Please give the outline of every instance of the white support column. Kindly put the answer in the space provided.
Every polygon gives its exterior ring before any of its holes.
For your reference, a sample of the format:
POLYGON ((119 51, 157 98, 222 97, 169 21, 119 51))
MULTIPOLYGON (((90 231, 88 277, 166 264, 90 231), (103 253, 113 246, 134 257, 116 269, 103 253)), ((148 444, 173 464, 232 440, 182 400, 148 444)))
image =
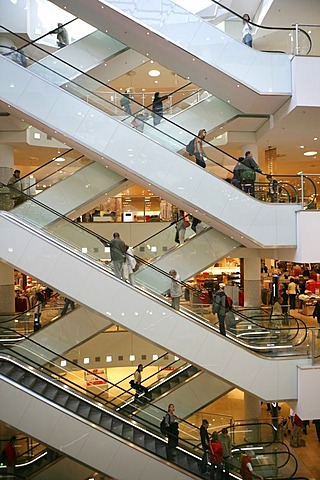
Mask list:
POLYGON ((252 256, 244 259, 244 307, 261 307, 261 265, 260 256, 256 256, 252 256))
MULTIPOLYGON (((14 276, 14 269, 1 262, 0 263, 0 313, 15 313, 14 276)), ((13 146, 6 144, 0 144, 0 181, 6 185, 13 172, 14 163, 13 146)), ((2 189, 3 196, 8 196, 8 189, 2 189)), ((3 203, 1 200, 1 205, 6 205, 6 199, 3 199, 3 203)))
POLYGON ((11 145, 0 143, 0 182, 7 184, 8 180, 12 176, 14 164, 14 159, 13 148, 11 145))
POLYGON ((246 443, 253 443, 261 441, 261 435, 260 426, 259 422, 261 421, 261 403, 260 399, 254 395, 244 392, 244 409, 245 421, 252 424, 256 423, 257 424, 256 428, 253 424, 246 434, 246 443))

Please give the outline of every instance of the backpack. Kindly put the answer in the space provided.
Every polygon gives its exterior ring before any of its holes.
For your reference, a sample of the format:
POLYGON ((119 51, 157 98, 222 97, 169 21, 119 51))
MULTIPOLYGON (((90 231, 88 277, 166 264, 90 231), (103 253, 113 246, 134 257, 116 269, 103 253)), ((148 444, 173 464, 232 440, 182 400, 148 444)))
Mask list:
POLYGON ((165 418, 166 420, 166 415, 165 415, 160 423, 160 430, 163 435, 166 436, 168 432, 168 427, 166 425, 165 418))
POLYGON ((186 150, 189 155, 193 156, 195 152, 195 139, 192 139, 186 146, 186 150))
POLYGON ((255 179, 255 171, 251 169, 247 168, 243 170, 242 169, 240 174, 241 182, 244 183, 248 182, 249 183, 253 182, 255 179))

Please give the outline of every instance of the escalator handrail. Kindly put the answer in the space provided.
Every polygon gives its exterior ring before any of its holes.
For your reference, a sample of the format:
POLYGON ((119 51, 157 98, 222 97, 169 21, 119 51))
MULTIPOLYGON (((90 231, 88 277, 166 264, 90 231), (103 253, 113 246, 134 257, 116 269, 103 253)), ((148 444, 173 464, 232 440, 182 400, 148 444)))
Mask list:
MULTIPOLYGON (((250 20, 250 21, 246 22, 256 27, 268 30, 275 30, 275 31, 279 30, 295 32, 295 28, 291 27, 272 26, 268 26, 260 24, 260 25, 250 20)), ((228 7, 227 7, 218 0, 210 0, 214 3, 221 8, 222 8, 228 11, 237 17, 242 21, 243 21, 243 16, 239 14, 233 10, 228 7)), ((310 36, 304 29, 300 28, 299 27, 299 31, 300 31, 306 36, 309 41, 309 49, 307 53, 305 54, 307 55, 309 54, 312 48, 312 41, 310 36)))
MULTIPOLYGON (((159 231, 155 234, 151 235, 139 243, 133 246, 135 247, 132 248, 136 248, 138 247, 144 243, 152 239, 156 236, 171 228, 172 226, 177 224, 181 219, 182 218, 180 218, 176 220, 171 222, 171 223, 159 231)), ((183 218, 187 220, 189 220, 188 219, 190 215, 188 214, 186 214, 183 218)))

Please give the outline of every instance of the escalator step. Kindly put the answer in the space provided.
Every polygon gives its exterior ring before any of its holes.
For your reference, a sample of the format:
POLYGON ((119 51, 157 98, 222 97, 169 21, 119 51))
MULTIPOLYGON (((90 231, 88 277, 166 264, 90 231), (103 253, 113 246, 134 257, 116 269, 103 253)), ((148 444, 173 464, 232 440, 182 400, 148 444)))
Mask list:
POLYGON ((112 417, 109 415, 103 412, 100 421, 100 425, 108 430, 111 430, 112 421, 112 417))
POLYGON ((50 385, 49 387, 48 385, 44 393, 45 397, 50 400, 54 400, 57 395, 59 391, 57 388, 50 385))
POLYGON ((19 383, 31 389, 32 389, 33 385, 35 385, 36 381, 36 377, 29 375, 26 371, 26 373, 19 381, 19 383))
POLYGON ((156 439, 152 438, 150 438, 146 436, 145 440, 144 449, 145 447, 148 451, 155 452, 156 450, 156 439))
POLYGON ((24 372, 19 369, 14 369, 10 372, 8 372, 11 379, 16 381, 20 382, 20 381, 24 376, 24 372))
POLYGON ((47 385, 46 383, 39 379, 38 378, 33 387, 33 389, 34 391, 41 394, 44 393, 45 389, 46 389, 47 385))
POLYGON ((69 394, 68 393, 63 391, 59 391, 55 398, 55 403, 60 404, 58 405, 65 406, 67 403, 69 398, 69 394))
POLYGON ((92 409, 89 415, 88 419, 92 422, 99 425, 101 420, 102 414, 103 413, 98 410, 94 410, 92 409))
POLYGON ((144 447, 145 443, 145 435, 144 433, 139 431, 135 431, 134 434, 133 438, 133 442, 139 445, 144 447))
POLYGON ((75 413, 76 413, 82 417, 84 418, 88 418, 90 414, 91 410, 91 406, 81 402, 80 403, 75 413))
POLYGON ((128 425, 124 425, 122 434, 123 438, 127 440, 132 442, 133 441, 134 433, 134 428, 132 426, 128 425))
POLYGON ((111 431, 117 434, 122 436, 123 428, 124 425, 123 424, 121 421, 115 418, 112 419, 111 431))
POLYGON ((65 405, 70 411, 77 412, 78 409, 80 404, 80 400, 76 398, 72 397, 69 397, 65 405))

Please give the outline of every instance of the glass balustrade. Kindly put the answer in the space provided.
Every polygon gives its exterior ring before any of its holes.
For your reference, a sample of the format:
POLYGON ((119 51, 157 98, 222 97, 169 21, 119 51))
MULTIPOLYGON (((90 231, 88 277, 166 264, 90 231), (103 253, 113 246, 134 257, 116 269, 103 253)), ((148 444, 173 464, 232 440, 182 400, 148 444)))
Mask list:
MULTIPOLYGON (((313 29, 301 24, 296 29, 295 25, 288 25, 274 26, 265 24, 265 22, 259 24, 255 22, 255 18, 251 18, 250 25, 252 29, 253 44, 253 48, 260 51, 265 52, 283 53, 293 55, 306 55, 310 54, 315 55, 317 50, 317 42, 313 42, 314 33, 313 29)), ((242 42, 244 25, 242 16, 245 12, 236 11, 221 3, 217 0, 212 0, 214 7, 206 18, 206 21, 213 25, 221 31, 228 34, 238 41, 242 42)))

